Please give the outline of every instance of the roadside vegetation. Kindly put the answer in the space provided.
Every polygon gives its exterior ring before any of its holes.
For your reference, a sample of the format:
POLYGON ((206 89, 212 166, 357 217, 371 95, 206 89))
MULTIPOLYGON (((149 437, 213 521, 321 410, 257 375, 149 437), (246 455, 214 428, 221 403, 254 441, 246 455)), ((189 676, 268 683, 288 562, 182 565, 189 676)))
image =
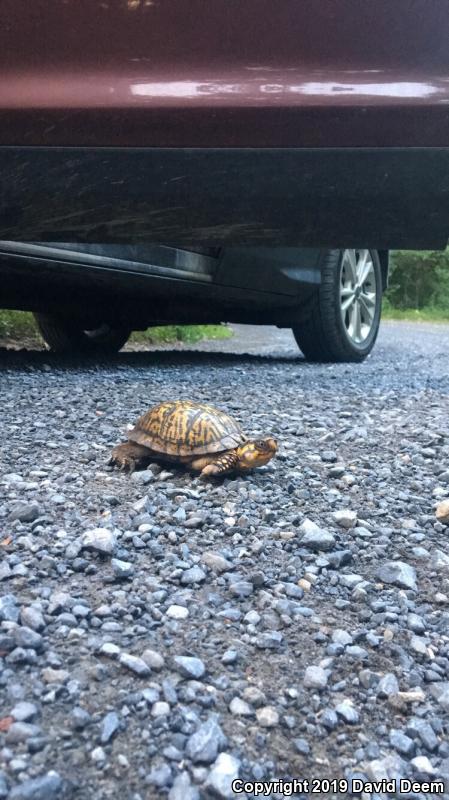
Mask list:
MULTIPOLYGON (((192 325, 178 326, 171 325, 149 328, 145 331, 135 331, 129 339, 130 344, 158 344, 179 342, 194 343, 203 339, 224 339, 232 336, 232 330, 224 325, 206 325, 196 326, 192 325)), ((7 340, 25 341, 29 344, 44 344, 40 336, 31 313, 18 311, 0 310, 0 339, 7 340)))
POLYGON ((382 315, 384 319, 395 319, 422 322, 449 322, 449 248, 444 251, 396 251, 392 253, 389 286, 383 302, 383 311, 382 315))

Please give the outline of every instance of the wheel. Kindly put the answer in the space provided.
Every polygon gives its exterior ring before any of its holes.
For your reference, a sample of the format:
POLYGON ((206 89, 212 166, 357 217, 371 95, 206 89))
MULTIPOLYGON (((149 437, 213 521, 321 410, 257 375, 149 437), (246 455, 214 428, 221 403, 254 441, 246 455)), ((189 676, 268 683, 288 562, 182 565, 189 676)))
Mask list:
POLYGON ((382 294, 382 275, 378 253, 374 250, 362 250, 346 249, 327 251, 323 259, 321 271, 321 283, 308 303, 305 318, 292 329, 298 345, 307 360, 323 362, 362 362, 372 350, 378 334, 381 314, 382 294))
POLYGON ((131 330, 121 326, 113 326, 105 323, 94 329, 84 330, 76 322, 56 315, 35 313, 34 316, 39 330, 43 338, 52 351, 57 353, 110 354, 118 352, 128 340, 131 330))

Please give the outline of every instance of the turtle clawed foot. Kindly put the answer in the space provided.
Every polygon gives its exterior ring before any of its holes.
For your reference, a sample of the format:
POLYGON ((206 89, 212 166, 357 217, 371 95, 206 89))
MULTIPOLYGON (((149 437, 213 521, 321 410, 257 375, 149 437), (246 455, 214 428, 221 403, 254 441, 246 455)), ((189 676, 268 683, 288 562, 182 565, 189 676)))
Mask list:
POLYGON ((114 463, 118 466, 120 472, 132 474, 135 470, 136 466, 136 462, 132 458, 124 457, 120 459, 116 459, 114 463))
POLYGON ((219 475, 222 471, 218 465, 211 463, 204 467, 201 472, 199 477, 204 480, 209 478, 213 476, 219 475))
POLYGON ((114 466, 118 468, 120 472, 127 472, 131 474, 133 473, 136 467, 136 461, 131 457, 119 453, 115 454, 113 453, 110 458, 108 462, 107 462, 109 466, 114 466))

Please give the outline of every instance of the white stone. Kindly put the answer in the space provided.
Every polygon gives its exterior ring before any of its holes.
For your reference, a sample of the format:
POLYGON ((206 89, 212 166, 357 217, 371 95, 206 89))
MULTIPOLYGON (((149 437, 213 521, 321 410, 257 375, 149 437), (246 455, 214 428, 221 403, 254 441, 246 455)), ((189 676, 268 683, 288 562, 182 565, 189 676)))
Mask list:
POLYGON ((171 618, 178 620, 182 620, 186 619, 189 615, 189 611, 186 607, 173 604, 167 610, 166 615, 171 618))
POLYGON ((357 519, 357 513, 349 509, 341 509, 333 512, 332 516, 335 522, 340 526, 347 529, 351 528, 356 523, 357 519))
POLYGON ((279 722, 279 715, 277 711, 274 707, 270 706, 264 706, 256 711, 257 720, 259 724, 263 727, 275 727, 279 722))
POLYGON ((92 549, 103 554, 110 555, 113 553, 116 546, 116 537, 114 532, 105 528, 95 528, 84 533, 82 537, 82 547, 89 549, 92 549))
POLYGON ((240 769, 240 763, 235 757, 222 751, 216 760, 206 780, 206 788, 211 790, 214 796, 226 800, 236 797, 232 787, 233 782, 238 778, 240 769))

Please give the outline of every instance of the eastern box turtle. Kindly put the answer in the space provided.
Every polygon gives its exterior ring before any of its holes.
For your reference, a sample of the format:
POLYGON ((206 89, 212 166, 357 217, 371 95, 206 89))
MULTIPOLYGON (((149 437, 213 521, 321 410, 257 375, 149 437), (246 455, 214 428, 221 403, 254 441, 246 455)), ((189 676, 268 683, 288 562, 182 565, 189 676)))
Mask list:
POLYGON ((153 407, 137 420, 134 428, 128 432, 128 442, 116 446, 112 451, 110 463, 129 471, 144 467, 154 460, 162 460, 182 463, 200 472, 202 476, 219 475, 233 471, 246 471, 268 463, 278 450, 275 438, 250 439, 245 435, 236 421, 225 413, 209 405, 181 400, 163 402, 153 407))

